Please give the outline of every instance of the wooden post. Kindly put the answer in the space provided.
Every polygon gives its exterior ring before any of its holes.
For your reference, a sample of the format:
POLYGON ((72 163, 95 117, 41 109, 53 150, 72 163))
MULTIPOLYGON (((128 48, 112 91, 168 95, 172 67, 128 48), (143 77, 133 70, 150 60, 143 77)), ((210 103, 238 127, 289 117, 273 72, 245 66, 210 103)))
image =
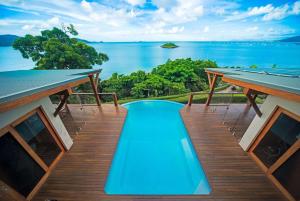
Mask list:
POLYGON ((261 117, 262 115, 262 113, 257 105, 255 101, 256 96, 254 96, 256 95, 252 96, 252 90, 248 88, 244 88, 243 92, 246 96, 248 99, 250 103, 250 106, 252 106, 258 116, 261 117))
POLYGON ((191 93, 189 98, 188 105, 189 106, 193 105, 192 104, 194 94, 192 93, 191 93))
POLYGON ((96 73, 95 82, 96 87, 98 92, 99 92, 98 86, 99 78, 99 73, 96 73))
MULTIPOLYGON (((213 74, 213 80, 211 82, 210 87, 210 91, 206 102, 206 106, 210 106, 209 105, 211 101, 215 86, 218 76, 219 75, 213 74)), ((208 74, 207 72, 208 76, 210 76, 209 73, 208 74)))
POLYGON ((117 108, 118 106, 118 102, 116 93, 113 93, 113 98, 114 104, 117 108))
POLYGON ((65 90, 61 96, 60 100, 61 98, 61 100, 59 104, 54 113, 55 118, 56 117, 66 103, 67 100, 70 94, 69 88, 68 90, 65 90))
POLYGON ((92 87, 96 100, 98 106, 101 106, 101 102, 98 94, 97 86, 95 84, 94 77, 93 79, 93 74, 90 74, 89 76, 92 87))
POLYGON ((209 83, 209 87, 211 87, 212 82, 211 77, 209 72, 207 72, 208 79, 209 83))

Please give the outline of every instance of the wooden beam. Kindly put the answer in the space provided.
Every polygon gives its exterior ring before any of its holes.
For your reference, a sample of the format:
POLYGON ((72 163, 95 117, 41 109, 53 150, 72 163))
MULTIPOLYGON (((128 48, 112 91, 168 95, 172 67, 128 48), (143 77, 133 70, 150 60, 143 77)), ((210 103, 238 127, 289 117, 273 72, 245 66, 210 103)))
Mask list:
POLYGON ((98 94, 97 86, 95 85, 95 81, 93 77, 93 74, 89 75, 89 77, 92 87, 96 100, 98 106, 101 106, 101 102, 98 94))
MULTIPOLYGON (((255 101, 257 97, 257 93, 251 95, 254 102, 255 102, 255 101)), ((248 99, 248 106, 251 107, 252 105, 252 104, 248 99)))
POLYGON ((248 88, 244 88, 244 91, 243 91, 246 96, 248 99, 250 103, 250 104, 253 108, 258 116, 261 117, 262 115, 262 113, 256 103, 254 99, 254 96, 252 96, 252 91, 254 91, 248 88))
POLYGON ((224 77, 223 76, 222 81, 236 85, 246 88, 252 89, 256 91, 275 96, 281 97, 292 101, 299 102, 300 102, 300 95, 282 90, 275 89, 268 87, 260 85, 247 82, 234 79, 226 77, 224 77))
POLYGON ((54 113, 55 118, 56 117, 66 103, 67 100, 70 94, 69 95, 69 90, 65 90, 63 94, 59 97, 61 97, 61 100, 59 104, 54 113))
POLYGON ((212 82, 210 74, 210 72, 207 72, 208 79, 209 85, 210 88, 212 83, 212 82))
POLYGON ((97 91, 99 92, 98 86, 99 78, 100 73, 96 73, 95 82, 96 88, 97 86, 97 91))
POLYGON ((224 74, 225 73, 217 72, 213 71, 205 70, 206 73, 208 73, 220 76, 222 77, 224 74))
POLYGON ((206 106, 210 106, 209 105, 211 101, 215 86, 217 79, 219 75, 215 74, 213 74, 213 78, 210 86, 210 91, 206 102, 206 106))

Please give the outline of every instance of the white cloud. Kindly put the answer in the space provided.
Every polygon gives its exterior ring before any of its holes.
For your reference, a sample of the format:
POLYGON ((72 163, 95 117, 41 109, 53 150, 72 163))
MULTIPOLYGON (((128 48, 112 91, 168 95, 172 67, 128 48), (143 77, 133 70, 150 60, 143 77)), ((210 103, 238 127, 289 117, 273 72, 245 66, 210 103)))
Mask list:
POLYGON ((208 33, 210 31, 210 27, 209 26, 205 26, 203 29, 204 34, 205 33, 208 33))
POLYGON ((141 34, 167 34, 165 35, 171 34, 175 34, 182 33, 184 30, 185 29, 184 26, 174 26, 170 28, 155 28, 151 26, 146 26, 146 30, 141 34))
POLYGON ((225 21, 231 21, 240 20, 255 16, 262 16, 262 18, 261 18, 263 21, 280 20, 287 17, 291 15, 296 15, 300 14, 300 1, 297 1, 293 3, 295 4, 286 4, 276 7, 275 7, 271 4, 270 4, 263 6, 250 8, 245 12, 234 12, 233 14, 229 15, 225 18, 225 21))
POLYGON ((172 0, 152 0, 152 3, 160 8, 163 8, 168 9, 172 7, 176 4, 176 1, 172 0))
POLYGON ((83 1, 82 0, 80 4, 82 8, 88 12, 92 12, 93 11, 92 7, 90 3, 84 0, 83 1))
POLYGON ((161 7, 157 10, 153 12, 153 16, 152 19, 155 23, 159 21, 169 25, 175 25, 184 23, 191 22, 198 20, 204 13, 204 8, 202 4, 201 5, 201 0, 192 0, 186 1, 182 0, 178 0, 177 2, 172 8, 168 9, 161 7))
POLYGON ((166 33, 174 34, 179 33, 184 31, 184 26, 180 27, 177 26, 173 27, 165 32, 168 32, 166 33))
POLYGON ((246 29, 246 32, 254 32, 258 31, 259 28, 256 26, 252 26, 254 27, 250 27, 246 29))
POLYGON ((35 34, 39 34, 40 30, 51 28, 54 26, 60 27, 61 23, 67 24, 72 23, 79 32, 79 37, 91 40, 118 41, 131 40, 220 40, 261 38, 281 34, 292 33, 292 30, 287 27, 277 27, 274 25, 272 32, 267 30, 271 24, 270 20, 278 20, 293 15, 298 15, 300 12, 300 0, 293 3, 287 3, 288 10, 285 5, 275 6, 271 4, 253 7, 248 9, 241 10, 240 1, 224 0, 152 0, 152 3, 156 5, 157 9, 144 9, 143 5, 149 4, 150 0, 118 0, 114 1, 108 0, 99 1, 79 0, 66 0, 60 1, 38 0, 1 0, 0 4, 6 8, 21 12, 28 17, 21 20, 13 17, 0 19, 0 32, 5 33, 14 33, 19 35, 23 35, 27 33, 35 34), (213 23, 213 29, 219 31, 210 31, 213 23), (278 30, 286 30, 288 31, 282 32, 278 30), (262 24, 261 20, 265 20, 262 24))
POLYGON ((128 3, 134 6, 141 5, 145 4, 147 2, 144 0, 127 0, 128 3))
POLYGON ((254 7, 249 9, 248 11, 248 15, 251 16, 264 14, 269 13, 274 10, 274 6, 273 8, 272 4, 267 4, 269 5, 258 7, 254 7))
POLYGON ((265 15, 264 15, 262 19, 265 21, 274 20, 279 20, 284 18, 288 16, 289 15, 288 10, 289 10, 289 6, 290 5, 286 4, 285 5, 275 8, 271 11, 265 15))
POLYGON ((220 7, 221 8, 216 8, 214 12, 218 15, 222 15, 226 13, 224 12, 226 12, 224 8, 220 7))
POLYGON ((57 16, 54 17, 48 20, 48 23, 51 25, 57 25, 61 22, 60 21, 59 17, 55 17, 57 16))
POLYGON ((293 6, 292 13, 292 14, 296 15, 300 14, 300 1, 296 1, 293 6))
POLYGON ((32 25, 27 24, 27 25, 22 26, 22 30, 28 31, 32 30, 35 26, 35 25, 30 24, 32 25))

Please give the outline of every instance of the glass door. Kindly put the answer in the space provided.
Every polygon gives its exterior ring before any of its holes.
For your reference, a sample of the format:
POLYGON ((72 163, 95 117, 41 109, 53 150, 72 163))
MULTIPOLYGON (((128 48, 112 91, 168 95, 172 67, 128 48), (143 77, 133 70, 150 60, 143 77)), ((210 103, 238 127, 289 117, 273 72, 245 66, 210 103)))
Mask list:
POLYGON ((299 172, 300 158, 299 152, 300 144, 300 119, 298 116, 280 108, 278 108, 250 149, 250 154, 254 159, 262 168, 270 178, 286 196, 290 200, 300 200, 299 190, 296 190, 300 184, 300 176, 299 172))
POLYGON ((41 110, 40 109, 36 109, 5 128, 0 133, 0 180, 15 191, 20 194, 26 199, 30 200, 41 184, 45 179, 41 179, 49 174, 46 172, 50 171, 53 166, 63 153, 64 150, 54 131, 41 110))

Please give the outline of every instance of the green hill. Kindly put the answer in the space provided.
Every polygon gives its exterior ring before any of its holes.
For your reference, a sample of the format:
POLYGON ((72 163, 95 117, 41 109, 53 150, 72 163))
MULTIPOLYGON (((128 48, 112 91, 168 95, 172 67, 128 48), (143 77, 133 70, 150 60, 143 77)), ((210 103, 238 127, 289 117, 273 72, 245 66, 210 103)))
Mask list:
POLYGON ((280 42, 300 42, 300 36, 296 36, 292 37, 280 40, 280 42))
MULTIPOLYGON (((0 46, 12 46, 13 42, 18 38, 19 38, 19 36, 10 34, 6 34, 4 35, 0 35, 0 46)), ((77 40, 87 43, 102 43, 102 41, 90 41, 78 38, 77 39, 77 40)))
POLYGON ((19 38, 19 36, 6 34, 7 35, 0 35, 0 46, 12 46, 13 42, 18 38, 19 38))

